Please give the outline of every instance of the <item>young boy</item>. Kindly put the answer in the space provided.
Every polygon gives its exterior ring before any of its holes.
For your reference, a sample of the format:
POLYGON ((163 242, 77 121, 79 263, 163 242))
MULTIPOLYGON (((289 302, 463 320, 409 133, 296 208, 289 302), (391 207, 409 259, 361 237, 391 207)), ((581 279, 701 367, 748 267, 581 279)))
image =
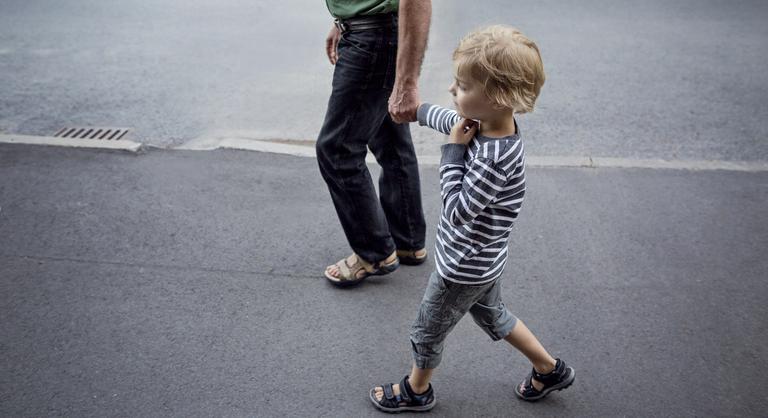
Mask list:
POLYGON ((537 46, 516 29, 503 26, 492 26, 471 33, 462 40, 453 55, 455 79, 449 90, 453 95, 456 111, 425 103, 418 108, 418 123, 450 135, 448 143, 442 146, 440 171, 442 206, 435 251, 436 271, 432 273, 410 336, 414 361, 410 376, 403 378, 399 384, 389 384, 373 388, 368 395, 375 406, 385 412, 428 411, 435 406, 435 398, 430 381, 433 371, 440 363, 445 337, 468 311, 476 323, 495 341, 504 339, 524 354, 532 362, 533 370, 514 390, 521 399, 533 401, 571 385, 575 377, 574 371, 561 360, 551 357, 527 327, 507 310, 501 299, 500 278, 508 257, 507 241, 522 204, 525 191, 524 152, 514 114, 531 112, 545 79, 542 62, 537 46))

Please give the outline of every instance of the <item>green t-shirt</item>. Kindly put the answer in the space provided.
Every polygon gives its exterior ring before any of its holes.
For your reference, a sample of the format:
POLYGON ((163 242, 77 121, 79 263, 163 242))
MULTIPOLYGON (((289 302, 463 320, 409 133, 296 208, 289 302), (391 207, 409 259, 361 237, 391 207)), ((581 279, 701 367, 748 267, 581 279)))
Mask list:
POLYGON ((337 18, 344 19, 355 16, 379 14, 384 13, 397 12, 399 3, 399 0, 326 0, 327 7, 332 15, 337 18))

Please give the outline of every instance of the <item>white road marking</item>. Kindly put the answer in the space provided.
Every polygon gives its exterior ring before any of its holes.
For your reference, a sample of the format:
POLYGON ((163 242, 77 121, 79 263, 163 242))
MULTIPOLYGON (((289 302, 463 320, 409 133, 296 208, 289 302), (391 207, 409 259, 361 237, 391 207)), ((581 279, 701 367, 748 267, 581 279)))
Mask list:
POLYGON ((93 148, 123 150, 133 152, 139 152, 143 144, 127 140, 119 140, 115 141, 90 139, 68 138, 22 135, 0 134, 0 143, 10 143, 36 145, 57 146, 83 148, 93 148))
MULTIPOLYGON (((673 160, 616 158, 568 156, 537 156, 527 155, 526 160, 526 165, 532 167, 575 167, 598 168, 640 168, 690 170, 718 170, 756 172, 768 171, 768 161, 733 161, 711 160, 673 160)), ((315 148, 310 146, 286 144, 259 140, 236 138, 219 138, 209 140, 199 139, 175 148, 185 150, 210 150, 219 148, 230 149, 235 149, 283 154, 304 157, 316 158, 315 148)), ((440 156, 436 155, 418 156, 419 165, 439 165, 440 156)), ((370 163, 376 163, 375 159, 370 152, 365 160, 370 163)))

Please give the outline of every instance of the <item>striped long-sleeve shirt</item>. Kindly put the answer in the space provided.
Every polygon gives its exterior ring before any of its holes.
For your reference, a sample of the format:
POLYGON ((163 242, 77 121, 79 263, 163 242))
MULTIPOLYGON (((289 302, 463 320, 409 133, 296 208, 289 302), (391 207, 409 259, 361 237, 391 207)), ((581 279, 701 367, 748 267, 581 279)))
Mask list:
MULTIPOLYGON (((436 241, 435 257, 437 272, 441 277, 454 282, 466 284, 481 284, 490 282, 500 277, 508 257, 508 240, 512 226, 521 208, 525 192, 524 149, 519 133, 503 138, 491 138, 477 135, 467 145, 450 143, 442 146, 442 154, 439 171, 440 175, 442 206, 436 241)), ((456 111, 425 103, 418 108, 417 116, 420 125, 430 127, 448 136, 453 125, 461 119, 456 111)))

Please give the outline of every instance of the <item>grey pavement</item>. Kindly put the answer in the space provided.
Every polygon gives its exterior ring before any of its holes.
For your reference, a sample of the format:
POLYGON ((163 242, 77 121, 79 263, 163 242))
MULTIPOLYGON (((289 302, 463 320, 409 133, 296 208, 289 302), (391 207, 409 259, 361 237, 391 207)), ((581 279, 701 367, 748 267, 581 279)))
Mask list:
MULTIPOLYGON (((224 150, 208 152, 154 150, 141 154, 0 144, 0 416, 378 416, 366 398, 370 386, 403 377, 411 361, 407 334, 433 264, 405 268, 347 291, 334 288, 321 277, 323 267, 349 251, 314 159, 224 150)), ((768 221, 768 173, 631 169, 533 168, 528 169, 529 193, 510 245, 511 258, 503 276, 503 297, 512 311, 525 321, 554 355, 567 359, 577 370, 575 386, 535 404, 521 402, 512 395, 513 387, 530 369, 523 357, 503 343, 493 343, 466 317, 448 339, 444 361, 433 380, 439 402, 431 416, 637 416, 765 416, 768 405, 767 351, 768 341, 768 221)), ((437 168, 424 165, 421 174, 431 250, 439 208, 437 168)))
MULTIPOLYGON (((69 125, 131 127, 133 140, 170 148, 198 138, 234 137, 252 139, 316 140, 330 92, 332 69, 324 55, 324 40, 331 22, 323 0, 284 0, 278 3, 262 0, 136 0, 121 2, 90 0, 48 1, 40 0, 3 0, 0 4, 0 133, 50 135, 69 125)), ((449 106, 447 88, 452 78, 450 56, 459 39, 472 28, 491 23, 517 25, 540 45, 548 78, 535 112, 521 119, 530 155, 713 160, 768 161, 768 70, 768 2, 756 0, 646 0, 522 1, 494 0, 472 1, 434 0, 434 19, 421 79, 422 99, 449 106)), ((438 155, 438 148, 427 130, 413 130, 419 155, 438 155)))

